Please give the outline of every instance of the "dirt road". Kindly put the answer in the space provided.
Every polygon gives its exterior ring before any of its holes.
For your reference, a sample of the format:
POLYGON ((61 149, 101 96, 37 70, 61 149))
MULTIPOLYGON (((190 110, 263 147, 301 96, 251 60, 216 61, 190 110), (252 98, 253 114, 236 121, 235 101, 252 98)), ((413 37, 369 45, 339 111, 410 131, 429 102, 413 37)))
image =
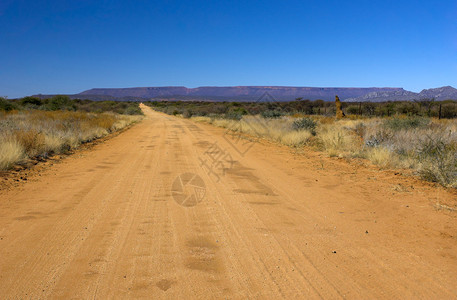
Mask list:
POLYGON ((455 194, 421 184, 414 180, 310 153, 298 154, 288 148, 264 142, 252 144, 247 140, 237 141, 223 134, 225 130, 165 115, 144 108, 147 117, 144 121, 125 132, 89 150, 76 153, 18 187, 0 192, 0 299, 36 298, 166 298, 175 299, 198 298, 357 298, 457 298, 457 213, 449 207, 455 200, 455 194))

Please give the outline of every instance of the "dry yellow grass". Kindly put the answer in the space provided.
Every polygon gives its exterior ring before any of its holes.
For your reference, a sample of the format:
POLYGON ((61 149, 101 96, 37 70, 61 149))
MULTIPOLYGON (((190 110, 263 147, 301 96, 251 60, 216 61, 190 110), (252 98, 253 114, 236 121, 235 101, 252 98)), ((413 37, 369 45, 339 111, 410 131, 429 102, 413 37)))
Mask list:
POLYGON ((90 141, 104 136, 114 131, 121 129, 134 122, 140 120, 140 116, 120 115, 109 113, 103 113, 99 114, 80 112, 58 111, 26 111, 22 112, 2 113, 0 116, 0 169, 3 170, 10 168, 19 161, 41 155, 46 156, 53 153, 60 153, 77 147, 82 143, 90 141))
POLYGON ((290 146, 299 146, 305 144, 312 135, 310 131, 304 130, 299 131, 291 129, 292 125, 293 119, 289 118, 275 119, 268 120, 257 116, 245 116, 242 120, 220 119, 213 119, 206 117, 192 117, 193 120, 200 122, 205 122, 210 123, 216 126, 262 138, 264 138, 290 146))
POLYGON ((19 143, 19 142, 13 139, 2 138, 0 145, 0 170, 5 170, 10 168, 16 163, 20 161, 25 158, 25 153, 23 147, 19 143))
POLYGON ((309 139, 312 135, 311 132, 303 130, 304 131, 296 131, 285 133, 285 134, 281 136, 281 143, 286 144, 284 145, 295 146, 304 145, 309 139))
POLYGON ((210 123, 211 123, 211 118, 203 116, 194 116, 196 117, 192 117, 192 120, 197 122, 210 123))
POLYGON ((398 162, 397 158, 392 152, 385 148, 378 147, 367 150, 367 157, 370 161, 376 165, 380 166, 382 168, 386 168, 398 166, 398 162))
MULTIPOLYGON (((349 118, 338 120, 332 117, 311 116, 318 123, 312 145, 331 156, 348 157, 362 157, 383 168, 393 168, 397 167, 414 169, 425 179, 438 182, 446 186, 457 187, 457 120, 443 120, 400 117, 396 118, 349 118)), ((212 123, 213 125, 271 140, 287 145, 296 147, 308 143, 313 134, 307 130, 296 131, 292 125, 295 116, 273 119, 265 119, 258 116, 244 116, 242 120, 212 119, 205 117, 194 118, 198 121, 212 123)))
POLYGON ((331 124, 325 124, 318 127, 317 137, 320 142, 320 148, 331 156, 353 156, 361 151, 362 147, 362 142, 348 127, 344 127, 342 122, 339 122, 331 124))

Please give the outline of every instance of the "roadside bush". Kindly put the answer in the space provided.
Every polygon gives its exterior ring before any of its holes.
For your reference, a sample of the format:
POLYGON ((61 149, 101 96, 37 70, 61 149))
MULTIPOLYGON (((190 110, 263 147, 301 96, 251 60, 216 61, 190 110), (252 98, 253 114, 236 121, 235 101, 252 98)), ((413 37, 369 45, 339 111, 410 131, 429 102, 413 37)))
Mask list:
POLYGON ((183 115, 184 118, 188 118, 192 117, 193 114, 192 111, 189 110, 185 110, 182 115, 183 115))
POLYGON ((234 120, 240 120, 244 117, 243 116, 248 114, 248 111, 244 108, 242 106, 241 108, 239 103, 234 102, 232 105, 224 115, 224 118, 234 120))
POLYGON ((365 139, 365 145, 369 147, 375 147, 379 146, 383 143, 392 139, 393 135, 392 131, 386 128, 382 127, 381 128, 377 127, 374 135, 373 135, 368 136, 370 137, 365 139))
POLYGON ((310 131, 314 136, 316 133, 315 131, 317 124, 313 119, 305 117, 306 118, 303 118, 295 120, 294 121, 292 124, 292 128, 297 131, 303 130, 307 130, 310 131))
POLYGON ((243 118, 243 114, 242 114, 239 112, 235 111, 231 111, 227 113, 224 116, 225 119, 236 120, 241 120, 243 118))
POLYGON ((141 115, 142 113, 141 108, 140 110, 139 106, 129 106, 124 110, 124 114, 129 115, 141 115))
POLYGON ((421 177, 429 181, 436 182, 449 187, 457 187, 457 143, 449 143, 446 138, 441 135, 436 135, 434 136, 428 136, 421 146, 421 147, 418 151, 418 159, 420 163, 419 172, 421 177))

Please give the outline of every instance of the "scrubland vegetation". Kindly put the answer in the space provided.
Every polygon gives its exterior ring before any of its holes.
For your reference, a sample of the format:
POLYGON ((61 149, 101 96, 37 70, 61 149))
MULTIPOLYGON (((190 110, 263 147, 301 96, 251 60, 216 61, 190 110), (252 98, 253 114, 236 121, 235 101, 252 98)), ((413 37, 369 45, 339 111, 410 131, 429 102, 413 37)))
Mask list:
MULTIPOLYGON (((282 107, 283 103, 251 103, 238 105, 215 103, 209 105, 202 103, 197 104, 186 103, 181 106, 172 102, 168 106, 163 103, 156 107, 153 102, 148 104, 171 114, 177 114, 175 110, 184 111, 182 116, 191 118, 196 121, 205 122, 234 131, 278 142, 289 146, 298 147, 305 146, 325 152, 330 156, 350 158, 364 158, 383 168, 410 168, 425 180, 439 183, 447 187, 457 188, 457 119, 440 119, 427 116, 433 114, 431 109, 421 110, 417 109, 415 114, 409 113, 395 113, 388 117, 348 115, 345 119, 337 120, 332 116, 312 115, 296 110, 286 112, 282 107), (202 107, 210 107, 212 112, 217 107, 221 113, 207 112, 203 113, 202 107), (249 114, 254 106, 256 114, 249 114), (226 109, 224 112, 220 105, 225 105, 226 109), (190 108, 192 112, 186 112, 190 108)), ((408 105, 422 105, 415 103, 409 103, 408 105)), ((383 106, 377 103, 379 110, 383 106)), ((454 105, 453 101, 446 104, 454 105)))
POLYGON ((17 101, 9 101, 0 98, 0 170, 6 170, 18 163, 25 162, 32 158, 45 158, 53 154, 66 153, 82 144, 104 136, 110 133, 123 128, 139 120, 140 116, 128 115, 138 109, 138 104, 128 104, 124 107, 117 103, 110 104, 105 102, 95 103, 84 101, 71 100, 65 97, 57 97, 45 100, 33 99, 27 98, 17 101), (120 109, 126 114, 122 115, 112 112, 120 109))
MULTIPOLYGON (((256 115, 260 114, 266 117, 279 117, 283 115, 289 115, 297 113, 307 115, 335 116, 335 103, 321 100, 309 101, 311 100, 295 100, 297 101, 285 102, 211 102, 195 101, 191 102, 175 101, 161 101, 145 102, 145 104, 155 108, 153 109, 172 115, 182 115, 185 117, 198 116, 221 117, 229 119, 240 119, 245 115, 256 115)), ((385 102, 374 103, 370 102, 352 103, 342 102, 344 112, 348 115, 354 115, 366 117, 391 117, 397 115, 417 116, 441 118, 457 118, 457 101, 433 101, 433 99, 424 99, 420 101, 407 101, 385 102)))
POLYGON ((3 98, 0 98, 0 111, 23 110, 36 110, 55 111, 59 110, 72 111, 78 111, 99 113, 106 112, 111 112, 119 114, 134 115, 141 115, 142 113, 137 102, 98 101, 71 99, 67 96, 58 95, 48 99, 41 99, 37 97, 25 97, 21 99, 13 100, 7 100, 3 98))

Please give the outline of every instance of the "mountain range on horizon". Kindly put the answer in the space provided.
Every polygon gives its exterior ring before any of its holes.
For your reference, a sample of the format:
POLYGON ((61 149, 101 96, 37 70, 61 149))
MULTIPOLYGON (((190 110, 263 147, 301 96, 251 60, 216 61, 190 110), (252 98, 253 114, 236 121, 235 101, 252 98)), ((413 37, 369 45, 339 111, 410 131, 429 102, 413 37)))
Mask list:
POLYGON ((379 91, 371 92, 365 95, 358 97, 344 99, 344 101, 349 102, 374 102, 397 101, 407 101, 429 99, 433 99, 438 101, 447 100, 457 100, 457 89, 450 86, 444 86, 444 87, 425 89, 418 93, 413 92, 405 90, 395 91, 379 91))
MULTIPOLYGON (((383 87, 361 88, 321 87, 298 87, 276 86, 250 86, 206 87, 188 88, 180 86, 167 86, 165 87, 144 87, 122 88, 95 88, 87 90, 77 94, 69 95, 71 99, 85 99, 99 101, 103 100, 126 101, 171 100, 193 101, 191 100, 210 101, 256 101, 268 94, 270 101, 291 101, 299 98, 303 99, 316 100, 333 101, 337 94, 341 100, 347 102, 372 102, 395 101, 406 101, 428 99, 434 99, 438 101, 445 100, 457 100, 457 89, 450 86, 429 89, 425 89, 418 93, 413 92, 398 88, 383 87)), ((44 95, 40 94, 34 96, 45 98, 53 95, 44 95)))

